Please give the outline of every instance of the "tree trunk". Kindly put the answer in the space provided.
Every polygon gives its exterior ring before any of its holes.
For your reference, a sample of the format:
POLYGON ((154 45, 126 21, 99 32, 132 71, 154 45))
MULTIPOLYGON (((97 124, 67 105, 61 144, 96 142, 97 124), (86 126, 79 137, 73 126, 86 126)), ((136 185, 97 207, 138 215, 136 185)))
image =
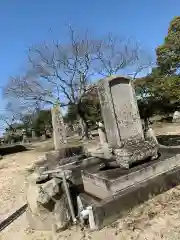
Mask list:
POLYGON ((86 140, 90 138, 89 133, 89 127, 87 121, 85 117, 85 112, 83 108, 84 106, 82 105, 82 101, 80 100, 77 105, 77 114, 79 118, 81 127, 81 138, 86 140))
POLYGON ((79 115, 80 122, 81 128, 81 138, 86 140, 90 138, 89 137, 88 125, 85 119, 84 119, 79 115))

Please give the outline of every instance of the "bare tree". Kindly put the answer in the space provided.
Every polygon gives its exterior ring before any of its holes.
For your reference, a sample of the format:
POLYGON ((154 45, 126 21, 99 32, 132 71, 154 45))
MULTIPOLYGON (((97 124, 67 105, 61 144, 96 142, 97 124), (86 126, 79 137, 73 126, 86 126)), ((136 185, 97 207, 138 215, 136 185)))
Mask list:
POLYGON ((5 124, 3 128, 3 129, 6 128, 7 133, 8 131, 9 136, 12 136, 17 134, 17 130, 20 126, 25 128, 27 134, 28 127, 32 125, 32 122, 35 115, 35 107, 31 108, 31 102, 27 105, 29 106, 21 105, 20 102, 14 99, 12 100, 15 100, 11 102, 9 101, 5 107, 4 111, 0 115, 0 121, 4 122, 5 124))
POLYGON ((27 72, 22 76, 10 78, 5 90, 6 96, 20 99, 25 103, 34 102, 32 103, 43 102, 46 104, 54 104, 58 101, 60 101, 62 106, 67 106, 70 104, 76 106, 85 137, 88 137, 88 124, 80 107, 83 97, 89 89, 92 83, 91 79, 99 74, 102 76, 107 76, 119 73, 122 69, 126 69, 130 66, 134 66, 139 59, 138 44, 131 45, 130 42, 122 43, 122 41, 117 38, 110 35, 104 40, 92 40, 86 31, 82 37, 76 33, 76 31, 70 27, 69 30, 69 44, 62 44, 58 41, 40 46, 33 46, 29 51, 28 55, 29 63, 27 72))
POLYGON ((97 57, 97 63, 96 70, 99 75, 106 77, 118 74, 125 74, 132 77, 134 79, 136 78, 138 74, 142 72, 142 70, 149 68, 152 64, 152 60, 150 56, 141 48, 139 44, 135 42, 130 39, 120 38, 116 37, 111 34, 110 34, 98 43, 96 47, 97 57))
MULTIPOLYGON (((58 42, 54 42, 51 44, 38 47, 35 46, 30 49, 28 54, 29 62, 29 67, 27 73, 22 77, 11 78, 6 88, 5 92, 8 96, 17 97, 26 101, 42 101, 48 104, 54 104, 56 101, 61 100, 61 106, 67 106, 68 104, 77 105, 81 96, 87 89, 91 81, 91 77, 93 73, 93 69, 94 45, 94 41, 88 39, 87 33, 84 34, 83 38, 80 38, 70 26, 69 30, 70 44, 62 45, 58 42)), ((79 115, 84 127, 87 125, 79 111, 79 115)))
POLYGON ((13 132, 15 131, 15 127, 14 129, 13 125, 15 121, 15 117, 13 116, 9 117, 11 116, 8 116, 5 112, 4 114, 0 114, 0 121, 3 121, 6 125, 7 129, 8 128, 13 132))
POLYGON ((33 121, 37 115, 40 109, 39 103, 38 105, 31 102, 27 103, 20 103, 20 100, 19 102, 17 98, 16 101, 9 101, 6 106, 6 112, 11 116, 13 116, 15 122, 22 124, 24 127, 27 135, 28 129, 31 125, 32 126, 33 121))

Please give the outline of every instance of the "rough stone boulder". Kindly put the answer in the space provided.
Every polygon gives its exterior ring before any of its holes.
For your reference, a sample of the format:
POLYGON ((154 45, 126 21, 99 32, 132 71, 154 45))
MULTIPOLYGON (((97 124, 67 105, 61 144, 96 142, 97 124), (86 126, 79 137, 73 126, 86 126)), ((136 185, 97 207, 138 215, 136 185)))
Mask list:
POLYGON ((49 230, 58 231, 66 228, 70 220, 70 216, 69 209, 67 202, 66 194, 64 193, 62 181, 61 179, 55 178, 49 179, 46 174, 46 180, 43 174, 40 177, 38 173, 34 173, 28 178, 27 199, 28 204, 27 215, 27 219, 29 223, 31 228, 37 230, 49 230), (42 177, 42 179, 39 178, 42 177))

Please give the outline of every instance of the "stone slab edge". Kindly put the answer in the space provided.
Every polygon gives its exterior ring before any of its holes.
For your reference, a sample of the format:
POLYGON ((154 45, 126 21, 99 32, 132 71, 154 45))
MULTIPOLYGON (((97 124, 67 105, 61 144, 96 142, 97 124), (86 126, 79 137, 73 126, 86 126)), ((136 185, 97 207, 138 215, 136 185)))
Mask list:
POLYGON ((180 153, 175 156, 161 161, 156 162, 149 166, 143 168, 134 172, 128 173, 127 174, 120 177, 115 180, 108 180, 107 178, 98 176, 97 174, 93 174, 86 172, 82 172, 82 177, 84 184, 85 189, 88 193, 88 187, 86 183, 89 181, 97 187, 105 188, 104 189, 104 190, 112 194, 118 191, 122 190, 131 186, 155 177, 159 175, 167 172, 174 169, 175 168, 180 166, 180 153))
POLYGON ((126 215, 128 211, 137 205, 146 201, 151 198, 172 188, 180 184, 180 166, 174 169, 150 179, 142 183, 142 182, 118 193, 101 201, 92 205, 95 219, 96 227, 98 230, 109 224, 115 221, 120 217, 126 215))
POLYGON ((118 190, 118 188, 122 189, 122 190, 134 184, 145 181, 151 178, 159 175, 174 169, 175 168, 180 166, 180 154, 178 154, 175 156, 170 158, 164 159, 166 160, 156 162, 153 164, 139 170, 140 171, 129 173, 131 174, 125 175, 115 180, 111 181, 110 186, 110 190, 113 191, 113 192, 118 190))

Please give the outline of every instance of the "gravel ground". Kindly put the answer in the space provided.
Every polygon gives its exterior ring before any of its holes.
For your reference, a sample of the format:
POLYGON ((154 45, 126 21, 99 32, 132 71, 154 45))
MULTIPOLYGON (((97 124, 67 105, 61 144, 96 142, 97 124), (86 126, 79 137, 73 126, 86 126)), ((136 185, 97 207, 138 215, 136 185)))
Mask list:
POLYGON ((160 123, 162 122, 153 124, 153 126, 152 127, 156 135, 180 135, 180 123, 160 123))
MULTIPOLYGON (((180 239, 180 186, 178 186, 158 196, 135 208, 125 217, 119 220, 113 224, 99 231, 94 232, 90 232, 87 230, 82 230, 77 227, 73 227, 70 229, 58 234, 57 236, 53 236, 50 232, 39 232, 31 230, 28 225, 25 214, 21 216, 0 233, 0 240, 9 240, 13 239, 24 240, 78 240, 115 240, 119 239, 124 240, 136 239, 137 240, 155 240, 162 239, 173 240, 180 239)), ((23 204, 25 200, 26 174, 26 168, 31 166, 37 157, 43 154, 43 152, 29 151, 6 156, 0 162, 0 220, 6 216, 11 212, 14 211, 23 204)), ((166 134, 178 134, 180 129, 178 126, 172 128, 172 125, 167 125, 166 134)), ((156 126, 154 131, 158 134, 164 134, 164 129, 156 126)))
POLYGON ((25 197, 26 175, 27 173, 26 168, 31 166, 37 158, 38 156, 43 155, 43 153, 32 151, 25 151, 27 152, 23 152, 10 155, 4 156, 2 160, 0 160, 0 221, 6 217, 20 207, 26 201, 25 197))
POLYGON ((155 197, 143 204, 135 208, 125 217, 121 219, 109 226, 99 231, 91 232, 87 230, 82 230, 78 227, 73 227, 61 233, 57 234, 57 236, 52 236, 50 232, 33 231, 29 228, 24 214, 15 221, 4 230, 2 231, 0 236, 0 240, 9 240, 13 239, 24 240, 157 240, 161 239, 168 240, 180 240, 180 208, 179 210, 180 202, 180 186, 172 189, 167 192, 155 197))

